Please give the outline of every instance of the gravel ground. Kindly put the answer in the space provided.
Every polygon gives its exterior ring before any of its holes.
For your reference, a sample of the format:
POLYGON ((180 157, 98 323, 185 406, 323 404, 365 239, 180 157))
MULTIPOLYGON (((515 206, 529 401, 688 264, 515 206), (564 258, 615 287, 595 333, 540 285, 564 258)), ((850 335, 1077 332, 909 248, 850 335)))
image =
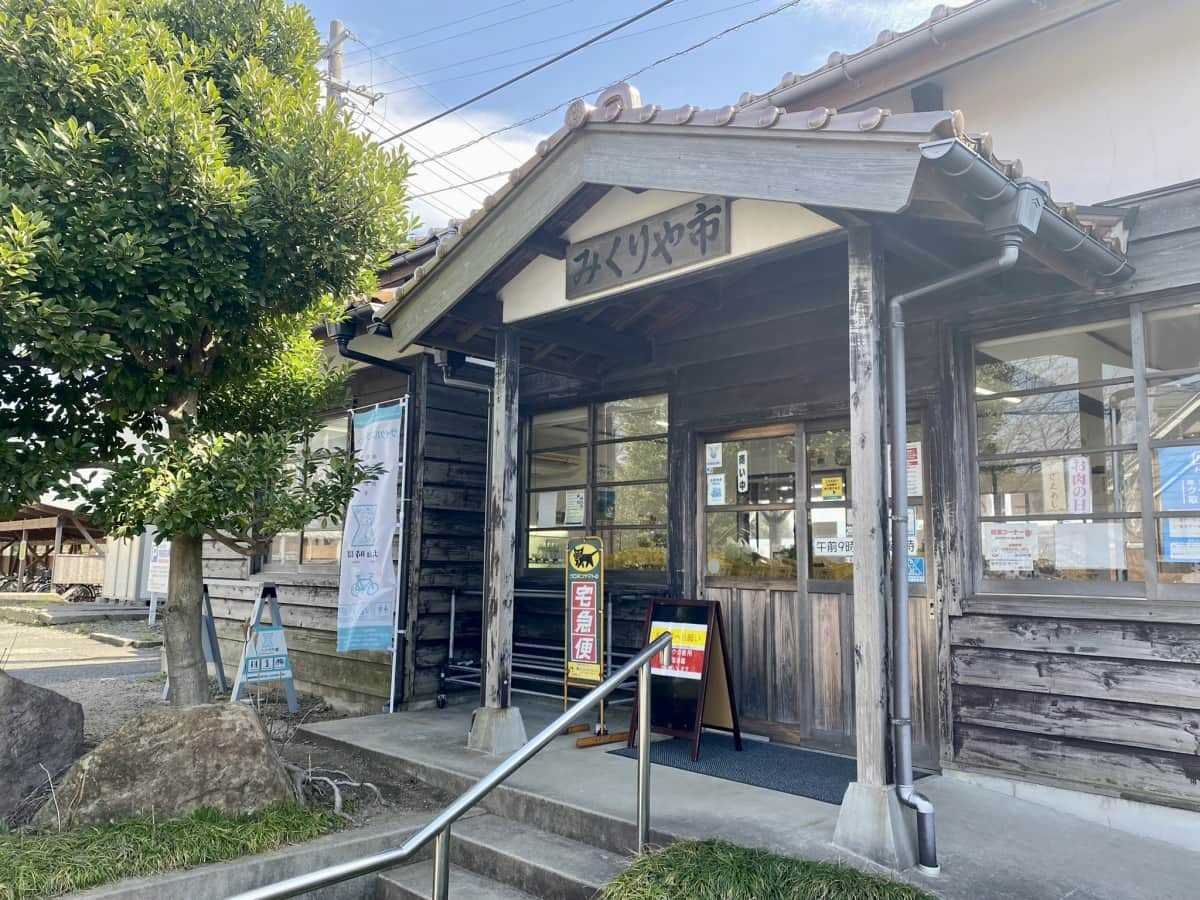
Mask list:
POLYGON ((104 677, 55 682, 49 687, 82 705, 84 712, 85 744, 89 749, 113 733, 127 721, 142 712, 160 705, 164 681, 162 675, 104 677))
POLYGON ((85 635, 100 633, 135 639, 141 641, 162 641, 162 631, 160 622, 150 627, 144 619, 140 621, 102 621, 59 626, 53 626, 70 632, 85 635))

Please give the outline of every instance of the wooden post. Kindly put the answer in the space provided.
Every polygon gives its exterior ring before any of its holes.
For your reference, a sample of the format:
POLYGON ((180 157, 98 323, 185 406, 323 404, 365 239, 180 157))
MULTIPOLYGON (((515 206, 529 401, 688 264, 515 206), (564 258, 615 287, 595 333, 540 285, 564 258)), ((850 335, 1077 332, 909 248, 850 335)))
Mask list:
POLYGON ((854 663, 857 781, 873 785, 887 784, 888 653, 887 624, 889 585, 887 565, 888 513, 886 485, 886 370, 883 352, 886 314, 881 246, 869 228, 860 227, 849 230, 849 298, 851 485, 854 544, 853 573, 854 607, 854 663))
POLYGON ((63 533, 63 517, 60 515, 56 517, 56 523, 53 556, 50 565, 52 588, 53 590, 54 569, 56 568, 59 557, 61 553, 63 533))
POLYGON ((915 843, 889 779, 888 736, 889 705, 888 614, 890 594, 888 572, 888 523, 886 414, 887 374, 884 352, 887 322, 882 242, 871 226, 851 226, 848 237, 851 477, 853 538, 853 645, 857 778, 846 791, 835 831, 835 843, 886 865, 903 869, 915 862, 915 843))
POLYGON ((519 336, 514 329, 502 327, 497 331, 494 381, 490 428, 488 492, 486 511, 487 546, 483 609, 484 617, 484 657, 483 704, 475 713, 469 739, 469 746, 491 753, 506 754, 525 744, 525 733, 519 710, 511 706, 511 691, 515 572, 518 541, 517 524, 518 426, 519 336))
POLYGON ((26 569, 26 558, 28 554, 28 546, 27 541, 28 533, 27 529, 22 529, 19 545, 19 553, 17 577, 17 588, 18 592, 24 592, 26 585, 25 581, 26 569))

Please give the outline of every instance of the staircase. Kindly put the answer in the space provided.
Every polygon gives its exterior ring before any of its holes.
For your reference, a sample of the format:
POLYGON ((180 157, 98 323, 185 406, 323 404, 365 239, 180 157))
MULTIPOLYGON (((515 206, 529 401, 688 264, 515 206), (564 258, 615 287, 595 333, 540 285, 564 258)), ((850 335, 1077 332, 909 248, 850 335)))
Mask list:
MULTIPOLYGON (((631 862, 628 855, 609 849, 603 849, 496 814, 481 812, 463 817, 452 830, 449 896, 474 900, 590 900, 631 862)), ((376 900, 428 900, 432 895, 433 859, 427 859, 381 873, 376 882, 376 900)))

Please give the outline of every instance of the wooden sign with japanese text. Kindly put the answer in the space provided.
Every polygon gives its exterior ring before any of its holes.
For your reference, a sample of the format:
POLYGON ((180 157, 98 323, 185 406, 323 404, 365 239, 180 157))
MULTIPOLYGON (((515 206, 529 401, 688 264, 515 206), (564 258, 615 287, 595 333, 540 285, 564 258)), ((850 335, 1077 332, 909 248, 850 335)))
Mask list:
MULTIPOLYGON (((660 599, 651 601, 647 613, 645 643, 650 643, 663 633, 671 632, 672 648, 651 661, 651 731, 692 740, 691 759, 698 760, 701 732, 706 727, 732 732, 736 749, 741 751, 741 736, 720 604, 708 601, 660 599)), ((628 744, 632 747, 637 731, 637 712, 635 708, 628 744)))
POLYGON ((731 252, 730 203, 725 197, 707 196, 691 202, 570 245, 566 255, 566 298, 573 300, 727 255, 731 252))
POLYGON ((597 537, 588 537, 568 542, 566 557, 566 658, 565 675, 567 684, 595 685, 603 680, 604 551, 601 539, 597 537))

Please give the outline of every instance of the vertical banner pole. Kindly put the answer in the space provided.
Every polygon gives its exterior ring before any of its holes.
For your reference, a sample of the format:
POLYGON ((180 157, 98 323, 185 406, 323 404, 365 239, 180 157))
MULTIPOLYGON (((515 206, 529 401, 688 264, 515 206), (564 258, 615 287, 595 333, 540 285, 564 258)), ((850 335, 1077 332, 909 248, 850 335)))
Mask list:
POLYGON ((408 396, 400 401, 403 418, 400 439, 400 452, 398 464, 398 491, 399 503, 395 532, 398 536, 398 547, 396 565, 396 589, 393 606, 392 651, 392 662, 388 713, 395 712, 396 702, 397 670, 402 664, 402 639, 406 636, 400 622, 401 596, 405 558, 405 548, 406 542, 404 538, 408 510, 406 492, 407 459, 408 413, 408 396))

